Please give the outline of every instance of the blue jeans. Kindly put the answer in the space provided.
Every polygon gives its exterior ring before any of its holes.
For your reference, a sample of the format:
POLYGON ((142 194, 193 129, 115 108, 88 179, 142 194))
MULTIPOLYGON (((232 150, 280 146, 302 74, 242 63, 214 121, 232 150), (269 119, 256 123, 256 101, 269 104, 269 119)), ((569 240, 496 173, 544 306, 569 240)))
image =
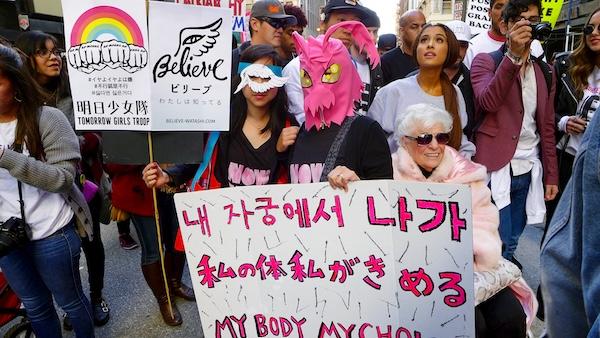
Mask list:
POLYGON ((81 240, 74 228, 73 219, 69 224, 49 237, 39 240, 29 242, 25 247, 17 249, 0 259, 0 266, 11 287, 23 303, 33 327, 36 337, 48 337, 53 338, 62 336, 60 322, 53 304, 53 296, 60 307, 68 314, 77 337, 82 338, 94 337, 94 330, 92 313, 89 301, 83 293, 79 270, 79 262, 81 246, 81 240))
MULTIPOLYGON (((160 260, 160 256, 158 248, 158 239, 155 220, 155 217, 142 216, 134 214, 130 214, 131 219, 138 236, 140 242, 142 254, 141 259, 141 266, 154 263, 160 260)), ((160 218, 161 238, 166 252, 173 253, 175 240, 179 227, 173 199, 173 195, 165 194, 159 191, 157 194, 157 200, 159 208, 160 218)))
POLYGON ((500 219, 499 233, 503 244, 503 248, 502 253, 503 257, 509 260, 512 259, 517 248, 519 239, 525 227, 527 218, 526 211, 526 202, 527 196, 531 182, 531 172, 525 174, 516 176, 511 176, 510 198, 511 203, 499 211, 500 219))

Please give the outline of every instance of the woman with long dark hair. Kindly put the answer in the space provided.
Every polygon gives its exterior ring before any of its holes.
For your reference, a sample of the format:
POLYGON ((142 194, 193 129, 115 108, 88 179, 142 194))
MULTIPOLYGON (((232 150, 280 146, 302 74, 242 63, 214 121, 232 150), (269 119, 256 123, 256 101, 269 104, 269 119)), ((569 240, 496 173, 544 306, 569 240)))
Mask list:
MULTIPOLYGON (((569 55, 561 55, 554 64, 558 80, 557 93, 555 100, 558 138, 559 180, 559 192, 563 191, 571 175, 574 159, 579 147, 584 132, 595 111, 600 105, 600 8, 596 8, 587 19, 578 47, 569 55)), ((560 198, 560 192, 556 199, 548 203, 548 220, 552 217, 554 209, 560 198)))
POLYGON ((144 179, 148 187, 162 187, 166 184, 178 186, 191 179, 194 172, 196 172, 193 189, 198 190, 235 186, 259 185, 278 183, 287 183, 285 164, 287 147, 293 144, 298 131, 297 123, 288 111, 286 92, 281 89, 286 79, 281 77, 281 61, 276 51, 268 45, 254 45, 245 50, 240 59, 239 75, 234 81, 234 87, 238 87, 232 99, 231 110, 230 131, 225 133, 212 133, 207 142, 203 163, 200 167, 191 165, 177 166, 162 171, 157 163, 151 163, 144 170, 144 179))
POLYGON ((53 297, 72 320, 77 337, 94 337, 94 330, 91 306, 82 289, 79 271, 79 264, 81 240, 78 232, 92 237, 91 217, 83 195, 74 183, 77 162, 81 159, 77 138, 64 115, 57 109, 43 105, 43 95, 32 78, 22 70, 23 62, 16 50, 0 45, 0 206, 0 221, 6 222, 12 218, 20 218, 31 227, 31 240, 22 246, 14 248, 0 259, 0 267, 13 289, 22 301, 37 337, 61 337, 60 323, 53 305, 53 297))
MULTIPOLYGON (((30 31, 20 34, 14 45, 28 57, 25 63, 25 69, 42 89, 45 95, 45 104, 57 108, 63 112, 74 130, 74 114, 67 73, 64 66, 57 40, 53 36, 40 31, 30 31)), ((88 278, 90 289, 90 298, 93 308, 95 325, 102 326, 109 321, 110 310, 102 295, 105 266, 105 254, 100 232, 100 222, 101 198, 100 194, 96 194, 88 203, 92 215, 93 227, 95 235, 92 241, 88 238, 82 238, 82 248, 85 254, 88 271, 88 278)), ((85 178, 100 186, 103 173, 100 150, 101 138, 97 133, 86 132, 80 134, 80 150, 82 158, 78 165, 85 178)), ((70 329, 71 325, 69 319, 65 318, 65 328, 70 329)))
MULTIPOLYGON (((150 163, 143 170, 143 179, 147 188, 141 188, 148 192, 154 187, 164 190, 168 188, 178 188, 194 177, 191 189, 198 190, 235 186, 272 184, 277 182, 287 183, 284 164, 286 156, 285 151, 295 138, 297 128, 289 127, 293 120, 288 113, 285 91, 280 89, 286 81, 281 76, 281 62, 275 50, 269 45, 255 45, 245 50, 240 57, 239 75, 234 82, 235 93, 232 99, 230 126, 230 131, 221 133, 215 132, 211 133, 206 142, 202 165, 177 165, 164 170, 156 163, 150 163)), ((166 242, 167 255, 176 258, 169 261, 180 262, 182 269, 186 256, 180 251, 183 247, 180 236, 176 245, 173 238, 178 229, 178 223, 171 196, 169 200, 162 203, 172 209, 166 217, 161 215, 163 230, 171 235, 166 242)), ((143 232, 148 232, 149 223, 154 223, 152 215, 131 213, 130 209, 130 214, 141 238, 146 238, 143 232)), ((149 250, 148 240, 141 240, 143 253, 149 250)), ((149 268, 157 263, 143 264, 144 275, 149 268)), ((170 284, 175 291, 180 290, 181 284, 170 284)), ((151 279, 147 278, 152 289, 151 279)), ((118 175, 114 182, 119 180, 118 175)))
POLYGON ((461 154, 470 159, 475 154, 475 147, 466 137, 463 130, 467 123, 467 118, 465 102, 459 88, 454 85, 443 70, 455 63, 459 55, 460 45, 453 32, 446 26, 442 24, 428 24, 422 29, 413 46, 413 54, 419 66, 419 71, 417 75, 394 81, 379 90, 367 115, 379 122, 388 136, 388 141, 392 154, 398 147, 394 137, 395 127, 403 115, 406 108, 411 105, 421 103, 426 103, 446 110, 453 116, 453 126, 448 145, 458 150, 461 154))

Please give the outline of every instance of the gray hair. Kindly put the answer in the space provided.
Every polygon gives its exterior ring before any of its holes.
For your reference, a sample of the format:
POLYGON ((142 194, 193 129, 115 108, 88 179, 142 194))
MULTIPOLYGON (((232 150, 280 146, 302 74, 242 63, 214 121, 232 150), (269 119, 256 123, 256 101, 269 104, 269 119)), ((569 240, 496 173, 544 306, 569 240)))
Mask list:
POLYGON ((443 127, 445 132, 449 132, 452 130, 453 122, 452 116, 445 110, 429 104, 418 103, 407 107, 401 115, 399 122, 397 122, 396 136, 398 140, 400 144, 400 137, 410 135, 416 126, 422 126, 425 128, 430 128, 437 124, 441 124, 443 127))

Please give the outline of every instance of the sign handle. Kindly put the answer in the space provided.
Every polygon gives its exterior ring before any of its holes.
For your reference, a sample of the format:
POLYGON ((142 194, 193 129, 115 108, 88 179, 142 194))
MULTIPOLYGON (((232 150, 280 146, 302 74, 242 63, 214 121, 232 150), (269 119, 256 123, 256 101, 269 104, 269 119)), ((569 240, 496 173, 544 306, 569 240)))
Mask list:
MULTIPOLYGON (((165 266, 161 232, 160 225, 160 220, 158 208, 156 187, 152 187, 152 192, 154 208, 154 215, 157 234, 158 247, 160 258, 161 265, 164 284, 168 303, 169 307, 169 311, 172 319, 174 319, 171 296, 167 279, 165 266)), ((152 136, 151 132, 147 132, 149 156, 150 163, 154 163, 152 136)))

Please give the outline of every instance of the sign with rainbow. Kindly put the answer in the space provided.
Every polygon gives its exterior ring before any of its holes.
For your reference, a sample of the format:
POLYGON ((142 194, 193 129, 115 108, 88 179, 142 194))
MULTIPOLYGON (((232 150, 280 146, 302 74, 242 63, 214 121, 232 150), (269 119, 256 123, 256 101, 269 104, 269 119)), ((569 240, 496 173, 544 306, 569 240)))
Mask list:
POLYGON ((150 78, 146 7, 144 0, 130 0, 126 1, 112 0, 62 0, 65 28, 67 56, 74 105, 76 128, 80 130, 151 130, 151 116, 149 108, 150 96, 150 78))

